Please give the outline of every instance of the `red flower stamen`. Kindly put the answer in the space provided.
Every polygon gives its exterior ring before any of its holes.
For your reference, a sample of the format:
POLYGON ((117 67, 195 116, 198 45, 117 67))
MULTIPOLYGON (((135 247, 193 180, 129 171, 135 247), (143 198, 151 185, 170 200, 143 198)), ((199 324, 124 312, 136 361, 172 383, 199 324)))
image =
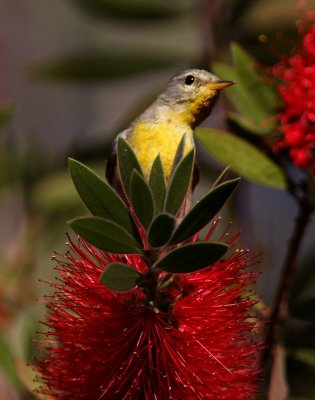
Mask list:
POLYGON ((257 350, 259 345, 253 342, 257 322, 250 311, 255 301, 249 288, 256 275, 247 269, 258 261, 247 251, 236 251, 226 259, 196 273, 172 275, 171 284, 159 290, 161 308, 148 307, 145 294, 139 287, 126 292, 116 292, 109 289, 99 281, 100 274, 109 262, 116 261, 132 264, 138 270, 145 273, 148 267, 139 255, 112 255, 97 249, 82 240, 76 245, 70 239, 68 254, 58 257, 57 271, 62 280, 49 283, 57 291, 46 299, 49 313, 44 324, 47 328, 43 341, 39 341, 38 345, 45 348, 47 355, 37 360, 37 366, 42 384, 41 393, 60 400, 135 399, 157 400, 170 399, 234 399, 255 398, 258 373, 257 350), (170 304, 163 310, 163 301, 170 304))
POLYGON ((274 146, 274 150, 278 151, 283 148, 287 148, 289 156, 295 165, 302 168, 307 168, 315 172, 315 25, 314 27, 315 14, 310 12, 305 12, 305 22, 300 24, 301 40, 300 45, 293 50, 290 56, 283 56, 279 62, 272 69, 272 74, 276 79, 280 79, 280 83, 275 84, 282 101, 282 109, 277 117, 280 124, 280 129, 281 135, 274 146))

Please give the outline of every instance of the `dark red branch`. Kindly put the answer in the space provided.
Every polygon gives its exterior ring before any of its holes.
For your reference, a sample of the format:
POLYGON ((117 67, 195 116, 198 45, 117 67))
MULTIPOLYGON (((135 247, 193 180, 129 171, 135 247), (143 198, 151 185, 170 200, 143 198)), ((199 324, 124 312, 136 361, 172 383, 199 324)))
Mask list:
POLYGON ((262 358, 262 365, 266 367, 270 361, 272 361, 273 353, 272 355, 273 346, 279 342, 281 334, 281 328, 282 322, 286 320, 289 316, 288 304, 288 300, 296 267, 296 261, 304 236, 307 227, 312 213, 314 209, 313 205, 308 201, 306 189, 301 197, 295 196, 298 203, 299 209, 298 214, 296 218, 292 235, 288 243, 288 249, 285 258, 282 270, 282 275, 279 287, 275 301, 270 317, 270 322, 267 327, 266 338, 266 348, 262 358))

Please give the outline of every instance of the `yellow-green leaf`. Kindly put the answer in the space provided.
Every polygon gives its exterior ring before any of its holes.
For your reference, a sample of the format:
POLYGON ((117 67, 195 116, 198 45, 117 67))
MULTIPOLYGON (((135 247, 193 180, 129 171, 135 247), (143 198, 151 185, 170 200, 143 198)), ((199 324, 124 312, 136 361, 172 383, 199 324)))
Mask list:
POLYGON ((232 170, 241 176, 255 183, 279 189, 285 189, 287 185, 285 174, 283 169, 256 147, 242 139, 230 133, 216 129, 202 128, 197 128, 196 133, 196 137, 209 152, 212 156, 226 165, 230 165, 232 170))

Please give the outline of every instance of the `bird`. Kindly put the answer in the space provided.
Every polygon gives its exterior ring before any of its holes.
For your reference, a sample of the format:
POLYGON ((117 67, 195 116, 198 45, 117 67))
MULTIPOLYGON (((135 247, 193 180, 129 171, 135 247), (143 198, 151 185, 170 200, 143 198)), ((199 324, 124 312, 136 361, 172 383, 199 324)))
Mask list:
POLYGON ((234 81, 223 80, 208 71, 199 69, 189 69, 178 73, 171 78, 163 90, 148 108, 133 121, 128 128, 119 133, 113 143, 112 151, 107 163, 106 174, 107 179, 112 186, 117 186, 117 142, 120 137, 125 139, 133 150, 141 166, 144 178, 148 181, 152 165, 157 156, 160 155, 166 181, 170 179, 174 160, 179 144, 184 136, 184 143, 183 156, 195 147, 193 136, 194 129, 210 114, 222 90, 234 84, 234 81))

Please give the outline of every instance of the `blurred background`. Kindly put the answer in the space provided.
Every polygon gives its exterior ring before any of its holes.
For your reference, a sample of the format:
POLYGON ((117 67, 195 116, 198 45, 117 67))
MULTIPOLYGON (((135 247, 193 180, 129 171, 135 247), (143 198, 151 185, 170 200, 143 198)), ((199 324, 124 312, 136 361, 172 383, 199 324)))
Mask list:
MULTIPOLYGON (((103 175, 112 140, 137 115, 148 105, 173 74, 185 68, 198 67, 209 69, 213 60, 230 60, 229 44, 233 40, 239 42, 264 65, 272 64, 281 52, 288 52, 297 36, 295 21, 300 17, 296 9, 296 1, 290 0, 95 0, 0 0, 0 400, 33 399, 31 392, 35 385, 32 370, 25 365, 31 361, 35 350, 31 341, 42 328, 38 321, 43 320, 44 306, 40 300, 50 287, 38 281, 54 279, 52 254, 65 251, 67 220, 85 212, 74 189, 66 168, 67 157, 71 156, 87 164, 103 175)), ((233 221, 232 231, 242 230, 241 246, 263 252, 257 289, 264 303, 269 304, 274 297, 284 256, 296 211, 295 203, 286 192, 267 188, 243 181, 240 188, 229 205, 225 222, 233 221)), ((315 316, 293 318, 286 327, 287 365, 292 399, 315 399, 315 316)), ((314 241, 315 227, 314 220, 308 229, 300 256, 297 281, 315 301, 315 266, 314 241)), ((201 182, 195 196, 200 196, 223 168, 198 146, 198 158, 201 169, 201 182)), ((230 105, 223 96, 205 125, 224 128, 224 109, 230 105)), ((315 1, 308 1, 307 8, 315 10, 315 1)))

